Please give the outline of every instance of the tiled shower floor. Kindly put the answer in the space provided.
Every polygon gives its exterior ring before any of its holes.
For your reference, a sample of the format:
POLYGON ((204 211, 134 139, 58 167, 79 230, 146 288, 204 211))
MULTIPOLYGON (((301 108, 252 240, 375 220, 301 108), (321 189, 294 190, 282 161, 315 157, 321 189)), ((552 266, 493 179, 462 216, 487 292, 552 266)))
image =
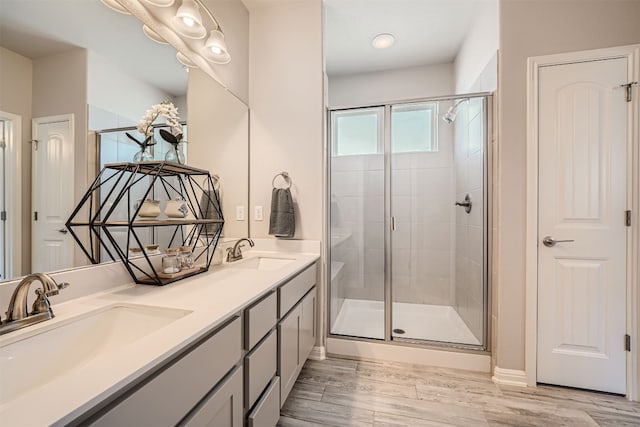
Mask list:
MULTIPOLYGON (((396 337, 478 345, 480 344, 479 340, 475 337, 455 310, 449 306, 402 303, 394 303, 392 313, 392 329, 404 329, 404 334, 392 334, 396 337)), ((346 299, 343 304, 331 331, 334 334, 361 337, 384 339, 384 303, 380 301, 346 299)))

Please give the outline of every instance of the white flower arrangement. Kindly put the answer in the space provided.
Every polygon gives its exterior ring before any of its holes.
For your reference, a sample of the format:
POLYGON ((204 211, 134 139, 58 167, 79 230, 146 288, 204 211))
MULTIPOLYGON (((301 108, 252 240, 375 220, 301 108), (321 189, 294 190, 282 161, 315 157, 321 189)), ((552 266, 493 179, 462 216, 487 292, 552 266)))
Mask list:
POLYGON ((147 138, 153 135, 153 124, 158 117, 163 116, 167 125, 171 128, 171 132, 179 142, 182 138, 183 134, 177 107, 172 102, 165 101, 154 105, 149 109, 148 109, 137 126, 137 130, 147 138))

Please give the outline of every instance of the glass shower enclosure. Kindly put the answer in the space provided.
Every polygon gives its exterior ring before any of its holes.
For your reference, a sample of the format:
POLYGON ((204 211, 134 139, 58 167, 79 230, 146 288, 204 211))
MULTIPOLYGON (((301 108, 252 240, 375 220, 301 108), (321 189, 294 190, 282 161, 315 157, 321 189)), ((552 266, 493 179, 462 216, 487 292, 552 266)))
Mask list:
POLYGON ((488 175, 490 94, 468 95, 356 108, 331 110, 329 159, 330 171, 330 238, 329 332, 332 337, 340 337, 409 342, 483 350, 487 347, 489 248, 488 220, 489 212, 488 175))

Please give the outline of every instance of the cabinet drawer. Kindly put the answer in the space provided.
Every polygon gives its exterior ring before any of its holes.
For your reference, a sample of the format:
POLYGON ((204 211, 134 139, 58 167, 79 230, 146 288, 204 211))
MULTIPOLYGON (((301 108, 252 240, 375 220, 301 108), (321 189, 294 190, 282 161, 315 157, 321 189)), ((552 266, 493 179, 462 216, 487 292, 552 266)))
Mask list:
POLYGON ((229 376, 209 393, 206 398, 180 425, 188 427, 210 426, 223 427, 242 427, 243 416, 242 399, 242 369, 238 366, 229 376))
POLYGON ((273 292, 251 307, 245 310, 245 349, 250 350, 277 324, 277 292, 273 292))
POLYGON ((255 349, 245 356, 244 364, 245 366, 245 382, 246 386, 245 393, 245 404, 246 408, 251 408, 270 381, 276 375, 277 367, 277 334, 274 329, 264 341, 257 345, 255 349))
POLYGON ((285 284, 278 288, 279 304, 279 317, 281 318, 287 314, 308 291, 312 287, 315 285, 316 279, 316 263, 315 263, 309 267, 285 284))
POLYGON ((248 427, 275 427, 280 417, 279 382, 279 377, 275 377, 271 383, 267 391, 259 401, 254 409, 248 416, 248 427))
POLYGON ((113 426, 121 425, 156 426, 175 425, 225 376, 241 358, 241 319, 237 317, 227 325, 141 386, 95 421, 95 425, 113 426))

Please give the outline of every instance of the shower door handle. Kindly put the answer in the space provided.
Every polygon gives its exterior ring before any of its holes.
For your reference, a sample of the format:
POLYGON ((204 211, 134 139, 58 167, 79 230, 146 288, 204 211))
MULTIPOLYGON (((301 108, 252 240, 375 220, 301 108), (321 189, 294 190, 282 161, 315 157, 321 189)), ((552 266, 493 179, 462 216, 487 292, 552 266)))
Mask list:
POLYGON ((391 230, 394 231, 396 230, 396 221, 394 216, 392 216, 391 219, 391 230))

